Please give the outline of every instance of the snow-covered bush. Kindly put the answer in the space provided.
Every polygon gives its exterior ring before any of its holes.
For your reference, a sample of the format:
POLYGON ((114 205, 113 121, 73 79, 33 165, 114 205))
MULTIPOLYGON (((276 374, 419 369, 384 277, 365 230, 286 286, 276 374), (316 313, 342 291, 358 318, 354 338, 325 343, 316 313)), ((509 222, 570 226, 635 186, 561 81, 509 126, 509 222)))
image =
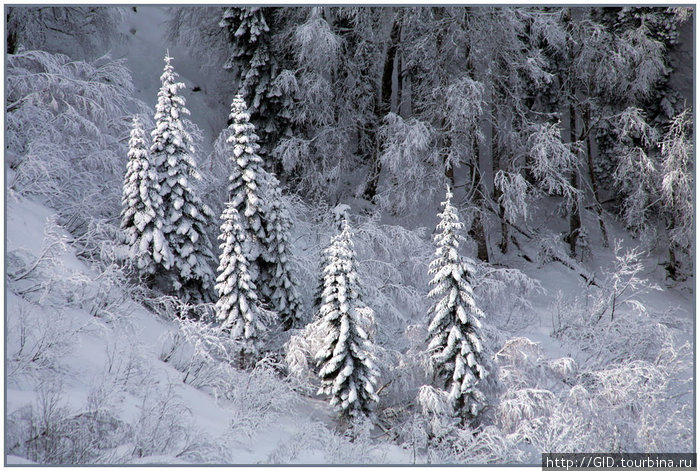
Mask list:
POLYGON ((207 443, 206 436, 194 426, 191 411, 178 395, 172 384, 158 387, 154 384, 145 393, 139 406, 139 414, 126 443, 129 447, 130 455, 127 462, 146 463, 152 462, 151 456, 172 456, 190 462, 208 462, 208 450, 215 448, 211 444, 207 443))
POLYGON ((89 464, 97 462, 100 453, 99 446, 109 446, 110 442, 114 443, 114 436, 121 432, 118 422, 111 422, 107 419, 88 414, 75 413, 68 408, 60 384, 42 383, 38 390, 37 399, 31 404, 17 410, 8 417, 8 427, 6 431, 6 446, 9 453, 23 456, 39 464, 89 464))
POLYGON ((220 364, 231 365, 236 364, 239 360, 239 353, 242 347, 240 343, 233 340, 218 328, 211 320, 212 314, 206 316, 198 316, 196 320, 188 316, 177 317, 177 329, 169 332, 162 341, 160 359, 165 362, 170 364, 183 374, 183 382, 205 390, 211 391, 220 383, 220 364))
POLYGON ((65 357, 71 353, 75 347, 73 340, 78 334, 86 330, 89 326, 85 324, 80 324, 61 311, 44 310, 37 306, 17 298, 12 304, 8 305, 7 320, 7 343, 6 372, 8 381, 15 382, 21 382, 27 377, 35 377, 40 378, 65 370, 65 357))
POLYGON ((567 309, 559 311, 559 315, 555 319, 555 336, 577 342, 588 365, 604 365, 611 361, 622 361, 638 359, 649 360, 657 355, 663 344, 671 335, 666 326, 659 322, 663 319, 657 313, 649 312, 639 296, 661 288, 641 276, 643 266, 640 260, 642 253, 634 249, 621 253, 620 241, 616 241, 615 250, 615 261, 613 266, 603 271, 603 276, 597 280, 596 285, 588 285, 582 296, 574 298, 567 309), (629 340, 634 338, 633 345, 629 340))
POLYGON ((120 191, 126 149, 121 141, 128 132, 129 123, 124 117, 132 112, 143 113, 147 110, 143 103, 133 98, 133 87, 130 74, 123 60, 112 61, 107 55, 92 62, 75 61, 64 55, 37 51, 28 51, 8 56, 6 85, 7 97, 7 132, 6 136, 8 163, 16 173, 12 188, 21 194, 34 196, 58 212, 61 224, 76 236, 84 232, 91 218, 113 218, 119 213, 120 191))
POLYGON ((483 263, 477 263, 475 267, 473 286, 474 293, 484 311, 489 313, 489 324, 499 329, 512 331, 530 324, 537 316, 531 302, 534 296, 545 293, 544 289, 539 281, 528 276, 518 269, 497 267, 483 263))
POLYGON ((279 376, 279 366, 271 358, 263 358, 251 370, 243 371, 223 367, 221 380, 215 390, 216 396, 227 401, 227 405, 232 415, 229 429, 225 439, 240 443, 253 438, 262 430, 271 426, 285 413, 297 407, 299 396, 293 391, 289 382, 279 376))
POLYGON ((26 50, 40 49, 52 53, 71 53, 80 59, 89 59, 97 57, 124 38, 118 30, 125 14, 123 7, 83 6, 70 6, 72 7, 60 6, 53 7, 13 6, 8 8, 7 19, 8 53, 13 54, 26 50))
POLYGON ((68 239, 56 222, 56 218, 51 218, 46 221, 44 229, 44 237, 38 254, 34 255, 29 251, 22 249, 11 250, 7 255, 7 272, 8 284, 11 291, 22 297, 38 300, 42 300, 47 291, 47 284, 52 275, 63 266, 61 258, 66 252, 68 247, 68 239))

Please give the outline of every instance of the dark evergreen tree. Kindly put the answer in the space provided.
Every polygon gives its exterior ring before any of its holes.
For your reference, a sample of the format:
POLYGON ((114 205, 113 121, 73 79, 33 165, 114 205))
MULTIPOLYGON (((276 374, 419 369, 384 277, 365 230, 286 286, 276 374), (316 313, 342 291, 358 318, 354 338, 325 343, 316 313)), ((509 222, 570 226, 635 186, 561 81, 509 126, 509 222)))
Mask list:
POLYGON ((228 32, 230 44, 230 55, 223 67, 237 71, 237 83, 238 91, 249 106, 248 110, 264 145, 259 150, 262 155, 268 155, 281 135, 285 133, 289 124, 282 105, 284 98, 282 90, 275 82, 281 70, 278 63, 280 58, 273 50, 271 26, 275 24, 274 14, 278 8, 254 7, 230 7, 225 10, 219 25, 228 32))

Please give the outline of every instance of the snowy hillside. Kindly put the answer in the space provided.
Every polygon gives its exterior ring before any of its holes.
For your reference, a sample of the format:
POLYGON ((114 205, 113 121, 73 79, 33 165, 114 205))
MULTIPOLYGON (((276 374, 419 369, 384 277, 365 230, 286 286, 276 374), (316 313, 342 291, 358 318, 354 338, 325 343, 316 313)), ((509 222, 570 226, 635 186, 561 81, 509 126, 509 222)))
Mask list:
POLYGON ((263 366, 247 375, 211 363, 203 371, 186 364, 192 354, 184 344, 172 345, 178 322, 164 319, 134 302, 108 270, 100 272, 76 258, 71 237, 55 225, 55 213, 41 205, 11 193, 7 197, 7 244, 9 285, 7 295, 7 406, 6 451, 8 464, 59 462, 116 464, 195 463, 353 463, 374 462, 409 463, 409 455, 394 445, 354 442, 332 432, 330 407, 321 401, 303 398, 263 366), (47 420, 52 424, 47 431, 42 428, 47 420), (177 362, 165 357, 179 355, 177 362))
POLYGON ((9 8, 6 64, 5 202, 6 465, 137 465, 248 464, 538 465, 546 452, 691 452, 694 446, 695 220, 692 85, 692 9, 651 7, 171 7, 86 7, 9 8))

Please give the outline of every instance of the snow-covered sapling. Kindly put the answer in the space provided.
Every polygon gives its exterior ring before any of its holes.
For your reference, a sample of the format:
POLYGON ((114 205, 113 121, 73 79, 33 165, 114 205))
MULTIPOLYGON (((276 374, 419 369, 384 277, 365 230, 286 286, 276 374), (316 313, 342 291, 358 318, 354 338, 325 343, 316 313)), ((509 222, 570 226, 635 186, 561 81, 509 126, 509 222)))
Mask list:
POLYGON ((431 355, 432 364, 435 376, 441 381, 449 395, 454 411, 466 420, 474 420, 484 405, 485 397, 478 387, 487 374, 482 356, 482 342, 479 330, 481 326, 482 311, 476 306, 471 285, 471 279, 474 268, 474 262, 458 253, 459 242, 465 239, 458 232, 463 229, 463 225, 459 220, 456 209, 451 203, 452 193, 448 188, 443 210, 439 215, 440 221, 437 226, 438 233, 433 237, 437 246, 436 257, 431 263, 429 273, 434 276, 430 283, 433 287, 428 296, 435 300, 429 312, 432 319, 428 327, 429 339, 428 351, 431 355))
POLYGON ((184 100, 177 92, 185 87, 184 83, 176 82, 177 75, 169 61, 173 59, 166 55, 154 120, 157 126, 152 132, 152 142, 151 151, 158 178, 163 207, 163 233, 168 246, 173 255, 173 262, 168 277, 172 289, 185 300, 206 301, 210 300, 213 277, 213 273, 209 264, 214 258, 205 228, 213 214, 194 192, 190 184, 190 177, 196 179, 200 178, 192 155, 194 151, 191 137, 184 127, 181 116, 189 114, 184 100))
POLYGON ((370 414, 372 406, 378 399, 375 389, 378 377, 378 372, 371 358, 372 345, 365 327, 371 321, 372 313, 371 309, 363 305, 359 296, 360 286, 356 270, 355 255, 348 222, 346 220, 342 231, 332 239, 331 244, 324 252, 325 262, 322 273, 323 287, 320 315, 322 326, 326 333, 324 344, 315 356, 322 383, 318 393, 331 395, 331 404, 337 407, 343 416, 350 418, 370 414))
POLYGON ((163 225, 162 200, 155 170, 151 163, 142 122, 138 117, 134 117, 132 130, 130 136, 127 169, 124 180, 122 201, 121 228, 125 234, 125 243, 129 251, 129 258, 133 260, 138 271, 142 275, 150 275, 154 274, 158 265, 169 268, 172 257, 163 235, 162 229, 163 225))
POLYGON ((258 304, 258 297, 256 293, 256 287, 251 278, 249 271, 249 262, 245 255, 245 235, 238 212, 232 204, 228 203, 221 217, 223 221, 219 238, 222 242, 219 246, 222 250, 215 287, 219 296, 216 306, 217 320, 221 321, 221 329, 230 333, 231 338, 241 341, 243 345, 241 352, 241 368, 255 361, 260 349, 261 334, 265 329, 258 304))

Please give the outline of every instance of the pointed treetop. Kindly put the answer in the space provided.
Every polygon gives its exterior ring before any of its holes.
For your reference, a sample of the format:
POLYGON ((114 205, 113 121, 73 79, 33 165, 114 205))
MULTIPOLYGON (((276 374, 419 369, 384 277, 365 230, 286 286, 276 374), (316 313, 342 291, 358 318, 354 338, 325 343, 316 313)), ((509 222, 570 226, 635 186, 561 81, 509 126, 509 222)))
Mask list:
POLYGON ((446 186, 446 198, 444 202, 441 204, 444 206, 450 205, 451 204, 451 200, 453 196, 449 183, 447 183, 446 186))
POLYGON ((229 117, 234 120, 249 122, 250 117, 247 111, 248 109, 247 105, 242 95, 239 93, 237 93, 232 101, 231 108, 231 112, 229 117))
POLYGON ((348 214, 351 208, 346 204, 341 203, 334 207, 331 211, 333 215, 334 221, 340 231, 344 230, 348 225, 348 221, 349 217, 348 214))

